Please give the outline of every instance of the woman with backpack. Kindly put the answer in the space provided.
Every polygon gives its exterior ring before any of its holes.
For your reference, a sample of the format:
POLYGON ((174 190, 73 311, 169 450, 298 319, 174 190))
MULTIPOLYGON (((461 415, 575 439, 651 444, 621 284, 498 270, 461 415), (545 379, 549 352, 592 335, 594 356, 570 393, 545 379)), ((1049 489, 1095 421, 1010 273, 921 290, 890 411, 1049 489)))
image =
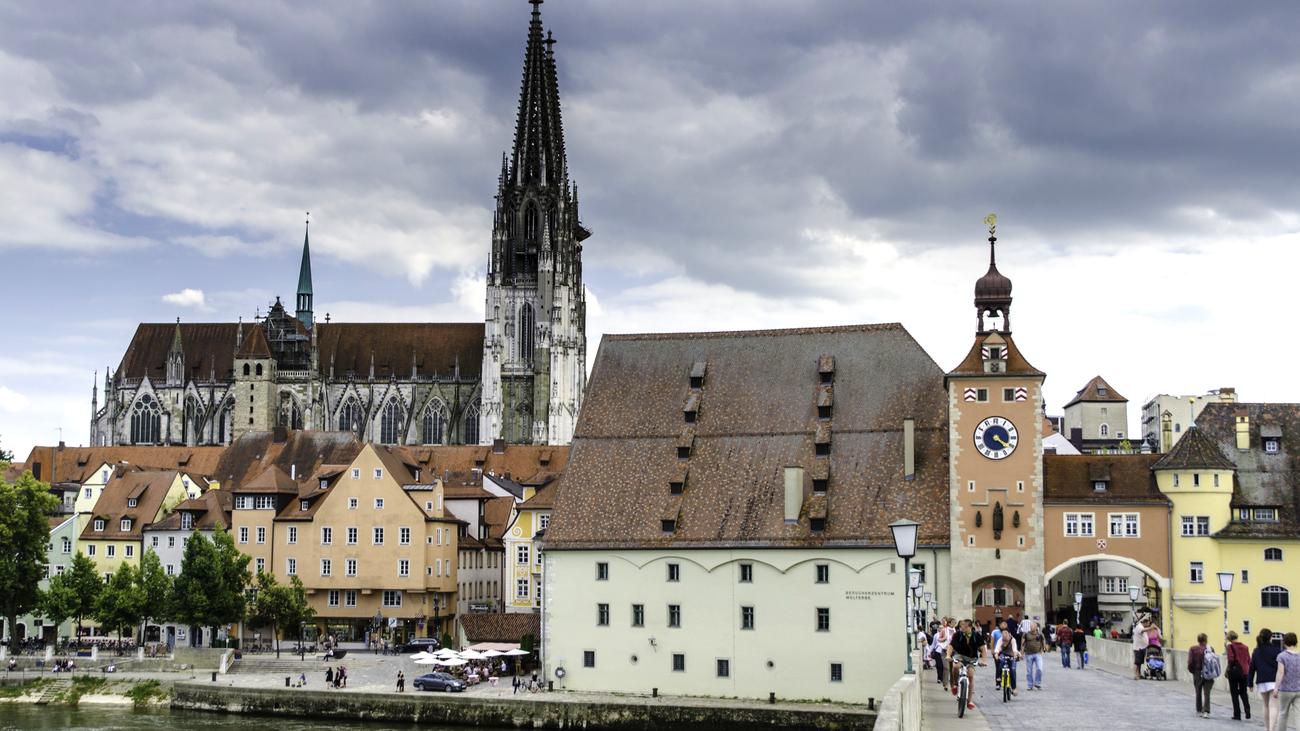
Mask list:
POLYGON ((1195 690, 1197 714, 1200 718, 1210 718, 1210 698, 1215 679, 1222 673, 1222 667, 1218 656, 1212 647, 1208 645, 1208 636, 1204 633, 1200 633, 1197 638, 1197 644, 1188 649, 1187 670, 1192 677, 1195 690))
POLYGON ((1256 638, 1256 648, 1252 654, 1249 671, 1248 685, 1258 691, 1263 708, 1264 728, 1270 731, 1278 708, 1272 692, 1276 687, 1276 677, 1278 669, 1277 658, 1282 649, 1272 642, 1273 633, 1269 628, 1262 628, 1256 638))
POLYGON ((1227 660, 1227 668, 1225 674, 1233 707, 1233 720, 1242 720, 1242 711, 1244 707, 1244 716, 1247 720, 1251 718, 1250 707, 1247 691, 1250 662, 1250 652, 1246 645, 1238 640, 1238 635, 1235 631, 1229 630, 1226 636, 1226 643, 1225 653, 1227 660))

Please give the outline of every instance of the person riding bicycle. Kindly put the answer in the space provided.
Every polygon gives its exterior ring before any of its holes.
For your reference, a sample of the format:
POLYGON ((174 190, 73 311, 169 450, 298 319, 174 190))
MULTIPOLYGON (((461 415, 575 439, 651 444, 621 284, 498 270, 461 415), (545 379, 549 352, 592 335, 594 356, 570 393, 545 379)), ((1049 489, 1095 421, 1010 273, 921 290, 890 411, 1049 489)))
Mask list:
POLYGON ((986 649, 983 637, 975 630, 971 619, 962 619, 959 624, 957 631, 953 636, 948 649, 948 658, 953 668, 951 688, 954 695, 958 694, 957 669, 958 663, 967 667, 968 687, 971 691, 967 706, 970 710, 975 708, 973 697, 975 665, 985 666, 986 649))
MULTIPOLYGON (((1017 695, 1017 687, 1015 662, 1021 655, 1016 637, 1009 631, 1004 630, 1000 636, 997 644, 992 650, 1000 669, 1005 663, 1009 671, 1010 688, 1012 695, 1017 695)), ((999 672, 997 679, 997 687, 1001 687, 1001 673, 999 672)))

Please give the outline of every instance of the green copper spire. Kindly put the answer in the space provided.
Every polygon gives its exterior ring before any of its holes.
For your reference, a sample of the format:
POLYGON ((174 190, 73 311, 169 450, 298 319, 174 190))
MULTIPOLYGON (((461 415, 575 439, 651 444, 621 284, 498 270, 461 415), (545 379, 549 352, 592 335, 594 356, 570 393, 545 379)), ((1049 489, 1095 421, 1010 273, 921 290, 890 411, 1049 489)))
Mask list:
POLYGON ((297 308, 296 317, 308 329, 313 328, 313 315, 312 311, 313 293, 309 243, 309 218, 306 225, 298 285, 297 290, 297 308))

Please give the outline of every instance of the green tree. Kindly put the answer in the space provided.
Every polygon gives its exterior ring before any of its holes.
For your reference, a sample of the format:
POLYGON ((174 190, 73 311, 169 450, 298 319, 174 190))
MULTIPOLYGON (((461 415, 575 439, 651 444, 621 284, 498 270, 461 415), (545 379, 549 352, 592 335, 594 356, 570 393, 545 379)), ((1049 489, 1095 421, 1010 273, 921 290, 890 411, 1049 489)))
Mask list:
POLYGON ((0 479, 0 611, 11 634, 16 626, 17 617, 36 608, 41 596, 39 582, 47 573, 47 548, 49 541, 49 526, 48 517, 58 509, 59 501, 50 491, 49 485, 35 479, 30 471, 26 471, 12 485, 0 479))
POLYGON ((215 530, 211 540, 196 532, 187 540, 180 575, 175 578, 171 604, 173 618, 192 626, 204 626, 212 628, 214 637, 218 626, 238 622, 244 618, 246 610, 245 590, 249 581, 248 564, 252 558, 239 552, 233 540, 225 530, 215 530))
POLYGON ((81 633, 83 619, 93 613, 104 584, 98 572, 94 561, 78 551, 74 557, 68 570, 51 578, 48 589, 41 595, 40 610, 43 617, 58 625, 69 619, 76 619, 78 637, 81 633))
POLYGON ((247 597, 246 590, 250 585, 252 577, 248 567, 251 561, 251 557, 239 551, 232 536, 225 530, 218 528, 213 533, 212 539, 219 582, 217 594, 219 599, 215 606, 215 624, 229 625, 243 620, 247 612, 247 597))
POLYGON ((149 548, 144 551, 136 577, 137 584, 143 603, 141 634, 138 641, 143 642, 143 624, 149 621, 160 623, 171 617, 169 604, 172 590, 172 578, 167 575, 156 552, 149 548))
POLYGON ((308 602, 303 584, 297 576, 293 576, 289 585, 279 584, 271 574, 263 572, 257 575, 257 590, 252 609, 252 621, 259 626, 270 626, 276 643, 277 659, 280 655, 280 642, 285 631, 314 620, 315 612, 308 602))
POLYGON ((144 597, 136 577, 138 573, 130 563, 123 563, 118 570, 103 587, 95 604, 94 617, 107 632, 116 631, 121 641, 124 628, 131 629, 137 626, 144 614, 144 597))

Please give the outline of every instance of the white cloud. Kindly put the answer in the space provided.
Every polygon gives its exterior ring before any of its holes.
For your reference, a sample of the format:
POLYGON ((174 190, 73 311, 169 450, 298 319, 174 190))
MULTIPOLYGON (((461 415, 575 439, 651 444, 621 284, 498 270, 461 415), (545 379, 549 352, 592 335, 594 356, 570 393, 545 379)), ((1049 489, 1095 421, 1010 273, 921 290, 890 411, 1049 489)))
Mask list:
POLYGON ((10 388, 4 386, 0 386, 0 412, 15 413, 26 411, 30 404, 30 399, 18 392, 10 388))
POLYGON ((201 289, 185 288, 178 292, 169 293, 162 296, 162 301, 169 304, 182 307, 190 307, 202 310, 207 308, 205 295, 201 289))

